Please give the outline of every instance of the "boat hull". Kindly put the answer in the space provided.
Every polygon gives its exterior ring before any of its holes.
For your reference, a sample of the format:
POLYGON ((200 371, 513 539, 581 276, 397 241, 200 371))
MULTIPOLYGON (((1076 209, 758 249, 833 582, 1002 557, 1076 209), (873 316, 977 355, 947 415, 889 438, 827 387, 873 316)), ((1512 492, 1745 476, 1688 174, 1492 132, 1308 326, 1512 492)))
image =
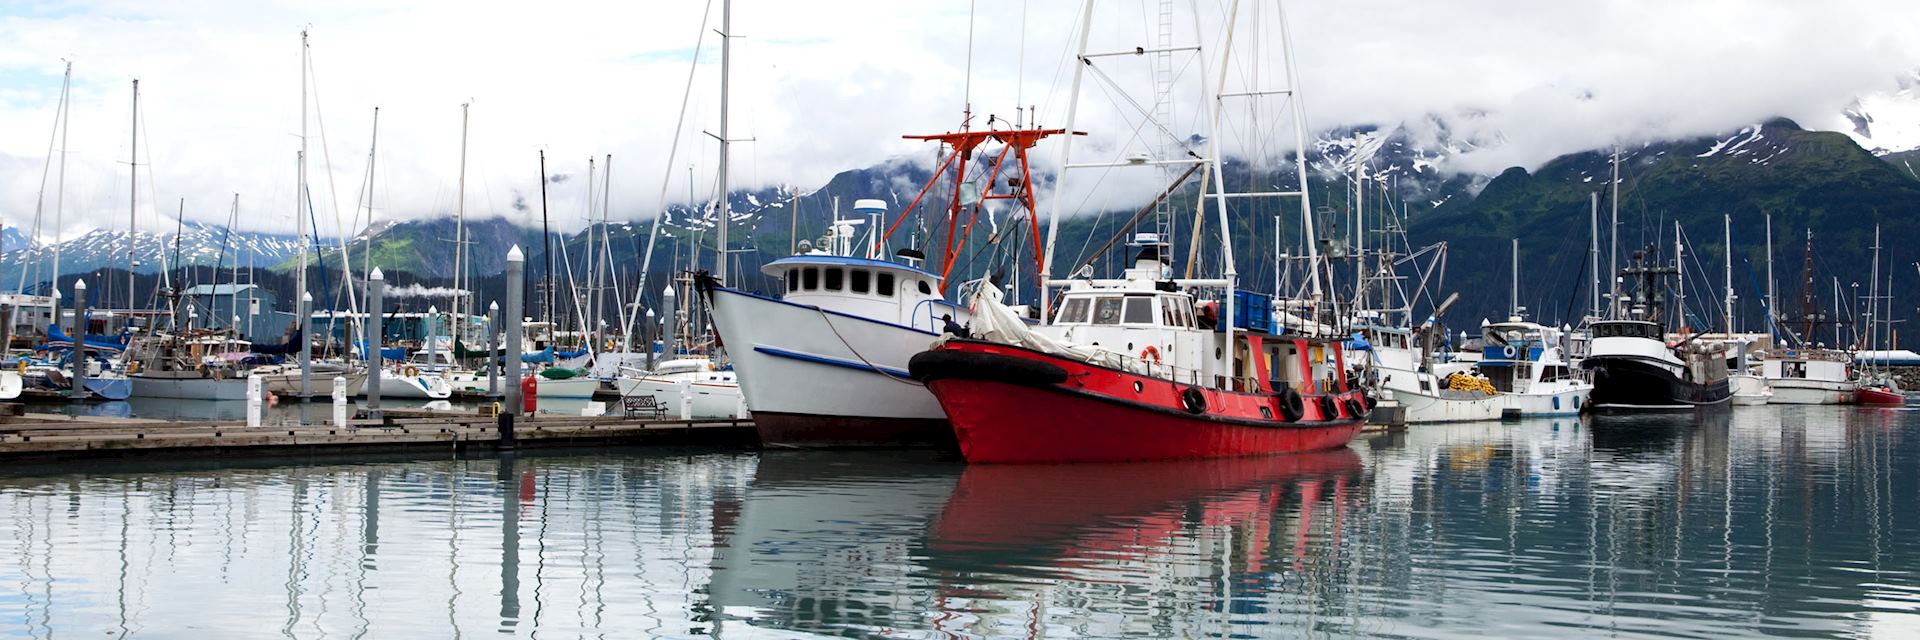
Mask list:
POLYGON ((1864 405, 1904 405, 1906 401, 1905 395, 1899 392, 1876 387, 1860 387, 1855 392, 1855 402, 1864 405))
POLYGON ((243 378, 228 378, 224 379, 172 377, 148 377, 135 375, 130 377, 131 395, 137 397, 211 400, 245 400, 247 381, 243 378))
POLYGON ((1477 392, 1450 392, 1445 395, 1436 395, 1397 389, 1392 391, 1392 398, 1405 408, 1407 423, 1435 423, 1492 420, 1499 419, 1508 401, 1497 395, 1488 395, 1477 392))
POLYGON ((599 386, 599 380, 589 377, 579 377, 566 379, 557 379, 538 378, 536 385, 538 397, 562 399, 591 399, 599 386))
POLYGON ((1824 404, 1845 404, 1853 402, 1855 390, 1853 383, 1842 381, 1828 381, 1790 378, 1780 378, 1767 381, 1774 394, 1769 403, 1776 404, 1817 405, 1824 404))
MULTIPOLYGON (((311 375, 309 392, 311 397, 324 397, 332 395, 333 377, 345 377, 347 385, 346 392, 348 397, 359 395, 363 392, 366 380, 365 373, 329 373, 315 371, 311 375)), ((299 397, 301 384, 299 373, 294 373, 263 376, 267 391, 276 395, 287 397, 299 397)))
POLYGON ((1756 406, 1769 404, 1774 394, 1762 377, 1754 375, 1734 375, 1729 378, 1732 394, 1731 403, 1736 406, 1756 406))
POLYGON ((1592 388, 1584 385, 1579 387, 1547 392, 1513 392, 1503 393, 1497 396, 1502 402, 1503 411, 1513 411, 1524 417, 1545 417, 1578 415, 1589 400, 1592 388))
POLYGON ((1346 446, 1364 423, 1364 397, 1356 391, 1336 396, 1329 415, 1317 397, 1306 399, 1304 412, 1296 422, 1261 417, 1273 411, 1276 396, 1198 388, 1011 346, 957 340, 913 358, 915 377, 924 380, 945 410, 964 458, 974 463, 1112 462, 1232 457, 1327 450, 1346 446), (1181 399, 1191 389, 1206 397, 1200 411, 1188 410, 1181 399))
MULTIPOLYGON (((382 398, 439 400, 451 398, 453 386, 442 376, 422 374, 410 376, 388 372, 380 377, 378 390, 382 398)), ((363 395, 375 391, 370 384, 363 384, 363 395)))
POLYGON ((923 329, 832 312, 716 286, 706 291, 714 322, 735 369, 739 385, 763 445, 789 447, 897 446, 922 444, 953 445, 940 404, 922 384, 911 379, 907 371, 908 360, 928 347, 939 335, 923 329))
MULTIPOLYGON (((744 417, 744 404, 739 384, 718 384, 690 382, 686 386, 692 397, 689 419, 718 419, 744 417)), ((622 397, 653 396, 661 406, 665 407, 669 417, 680 417, 683 398, 681 381, 652 377, 632 378, 623 377, 614 381, 622 397)))
POLYGON ((20 373, 13 371, 0 371, 0 400, 10 400, 18 398, 22 394, 24 387, 24 380, 20 373))
POLYGON ((1719 405, 1728 403, 1732 394, 1729 382, 1725 379, 1704 383, 1687 380, 1667 366, 1632 357, 1614 356, 1591 356, 1582 363, 1594 372, 1594 388, 1589 399, 1589 407, 1599 411, 1650 411, 1683 410, 1705 405, 1719 405))

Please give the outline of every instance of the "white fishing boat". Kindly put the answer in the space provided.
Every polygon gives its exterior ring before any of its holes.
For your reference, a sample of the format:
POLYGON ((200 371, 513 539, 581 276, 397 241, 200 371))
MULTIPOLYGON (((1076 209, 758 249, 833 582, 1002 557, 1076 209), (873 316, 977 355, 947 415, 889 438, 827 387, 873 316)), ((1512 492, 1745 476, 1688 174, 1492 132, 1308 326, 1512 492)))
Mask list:
MULTIPOLYGON (((854 220, 838 220, 822 246, 767 264, 761 271, 783 283, 785 296, 778 298, 751 293, 706 280, 700 282, 718 332, 737 371, 740 387, 763 443, 778 446, 895 445, 907 442, 942 443, 953 441, 944 413, 933 395, 907 373, 910 357, 925 350, 939 335, 948 316, 961 325, 970 321, 971 313, 943 298, 939 276, 915 267, 854 255, 854 220)), ((884 200, 859 200, 855 205, 856 214, 884 215, 884 200)))
POLYGON ((1446 362, 1433 357, 1420 347, 1412 330, 1397 328, 1369 326, 1357 329, 1367 341, 1354 355, 1365 368, 1371 368, 1374 385, 1385 391, 1383 397, 1405 407, 1406 422, 1411 423, 1450 422, 1499 419, 1506 404, 1490 381, 1474 373, 1471 362, 1446 362))
POLYGON ((1482 356, 1476 367, 1488 379, 1503 401, 1503 415, 1516 415, 1520 417, 1576 415, 1582 411, 1593 387, 1580 370, 1573 367, 1566 356, 1565 330, 1526 321, 1516 315, 1505 322, 1488 324, 1482 328, 1483 342, 1482 356))
POLYGON ((1851 367, 1852 355, 1844 351, 1820 348, 1796 349, 1789 348, 1770 351, 1761 366, 1767 386, 1774 392, 1770 402, 1774 404, 1844 404, 1852 402, 1856 386, 1851 367))
POLYGON ((735 371, 721 370, 710 358, 694 357, 664 361, 651 372, 629 370, 614 381, 622 397, 652 396, 662 406, 666 407, 669 416, 678 416, 686 398, 691 398, 689 419, 744 418, 745 403, 735 371))

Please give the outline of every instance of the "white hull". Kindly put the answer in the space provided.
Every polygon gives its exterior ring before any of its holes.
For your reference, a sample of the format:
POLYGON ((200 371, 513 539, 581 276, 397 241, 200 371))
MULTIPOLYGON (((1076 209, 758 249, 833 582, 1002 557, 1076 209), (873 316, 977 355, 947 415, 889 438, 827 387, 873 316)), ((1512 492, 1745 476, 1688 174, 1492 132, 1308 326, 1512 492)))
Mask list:
POLYGON ((18 398, 22 394, 24 383, 22 376, 17 371, 0 371, 0 400, 10 400, 18 398))
POLYGON ((1776 379, 1768 381, 1773 393, 1770 404, 1847 404, 1853 401, 1854 386, 1851 382, 1837 381, 1824 381, 1800 379, 1776 379))
MULTIPOLYGON (((413 399, 446 399, 452 396, 452 387, 443 376, 423 374, 411 376, 384 371, 380 378, 379 391, 382 398, 413 399)), ((368 388, 364 391, 369 393, 374 389, 368 388)))
MULTIPOLYGON (((740 384, 719 384, 693 382, 686 387, 692 392, 691 416, 685 416, 692 419, 714 419, 744 417, 744 405, 740 384)), ((681 417, 682 397, 682 383, 677 380, 651 377, 639 378, 622 378, 615 381, 622 397, 653 396, 661 406, 666 407, 668 417, 681 417)))
POLYGON ((132 388, 132 396, 139 397, 208 400, 246 400, 246 383, 244 378, 215 379, 209 378, 153 378, 136 375, 130 377, 132 388))
POLYGON ((1444 395, 1435 395, 1403 390, 1392 390, 1392 398, 1406 408, 1406 420, 1409 424, 1490 420, 1498 420, 1507 402, 1499 395, 1490 396, 1477 392, 1448 392, 1444 395))
POLYGON ((1756 406, 1769 404, 1774 396, 1773 392, 1762 377, 1751 375, 1733 375, 1728 379, 1733 390, 1732 403, 1737 406, 1756 406))
MULTIPOLYGON (((337 376, 346 377, 347 387, 346 392, 348 397, 360 395, 364 388, 366 377, 365 373, 325 373, 315 371, 311 375, 309 392, 312 397, 325 397, 332 393, 332 379, 337 376)), ((281 396, 298 396, 300 389, 300 374, 294 373, 262 376, 268 392, 281 396)))
POLYGON ((590 399, 599 386, 599 380, 591 377, 582 377, 560 380, 541 378, 536 376, 538 397, 545 398, 576 399, 590 399))
POLYGON ((932 394, 908 375, 908 359, 926 349, 939 336, 931 331, 836 313, 717 287, 711 292, 712 318, 726 345, 749 410, 755 414, 769 413, 863 419, 945 421, 945 415, 932 394))
POLYGON ((1504 393, 1496 397, 1502 400, 1503 411, 1509 410, 1518 411, 1521 417, 1571 416, 1579 414, 1584 407, 1592 388, 1591 385, 1578 385, 1571 388, 1550 392, 1534 392, 1504 393))

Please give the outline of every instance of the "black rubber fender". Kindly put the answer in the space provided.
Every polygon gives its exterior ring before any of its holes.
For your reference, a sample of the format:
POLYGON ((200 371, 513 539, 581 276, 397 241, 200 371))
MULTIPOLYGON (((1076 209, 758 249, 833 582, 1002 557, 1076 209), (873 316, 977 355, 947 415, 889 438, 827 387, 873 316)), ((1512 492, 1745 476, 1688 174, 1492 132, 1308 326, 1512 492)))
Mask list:
POLYGON ((1200 414, 1207 412, 1207 402, 1205 394, 1197 387, 1188 387, 1181 392, 1182 405, 1189 413, 1200 414))
POLYGON ((1369 411, 1364 402, 1357 398, 1348 398, 1344 404, 1352 417, 1361 417, 1367 415, 1369 411))
POLYGON ((1287 422, 1297 422, 1304 416, 1305 410, 1304 400, 1297 390, 1289 386, 1281 386, 1276 392, 1280 417, 1287 422))
POLYGON ((1339 404, 1337 400, 1331 396, 1321 396, 1319 399, 1320 407, 1323 415, 1322 420, 1331 420, 1339 418, 1339 404))
POLYGON ((1040 386, 1057 384, 1067 380, 1067 373, 1063 368, 1046 362, 997 354, 946 350, 932 350, 913 355, 908 364, 909 373, 914 379, 924 382, 943 378, 993 380, 1016 384, 1040 386))

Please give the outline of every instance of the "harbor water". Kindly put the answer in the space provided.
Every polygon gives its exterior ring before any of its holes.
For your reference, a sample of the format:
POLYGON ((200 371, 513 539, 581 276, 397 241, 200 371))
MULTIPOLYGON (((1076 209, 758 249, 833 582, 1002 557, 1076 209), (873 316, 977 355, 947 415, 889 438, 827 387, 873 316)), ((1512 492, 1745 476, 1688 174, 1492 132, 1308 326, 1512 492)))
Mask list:
POLYGON ((1745 407, 1696 415, 1429 425, 1358 440, 1348 449, 1307 455, 1197 462, 1059 466, 968 466, 937 452, 610 450, 513 456, 67 462, 7 466, 0 482, 0 636, 121 638, 790 637, 1125 637, 1914 637, 1920 628, 1920 413, 1895 408, 1745 407))

